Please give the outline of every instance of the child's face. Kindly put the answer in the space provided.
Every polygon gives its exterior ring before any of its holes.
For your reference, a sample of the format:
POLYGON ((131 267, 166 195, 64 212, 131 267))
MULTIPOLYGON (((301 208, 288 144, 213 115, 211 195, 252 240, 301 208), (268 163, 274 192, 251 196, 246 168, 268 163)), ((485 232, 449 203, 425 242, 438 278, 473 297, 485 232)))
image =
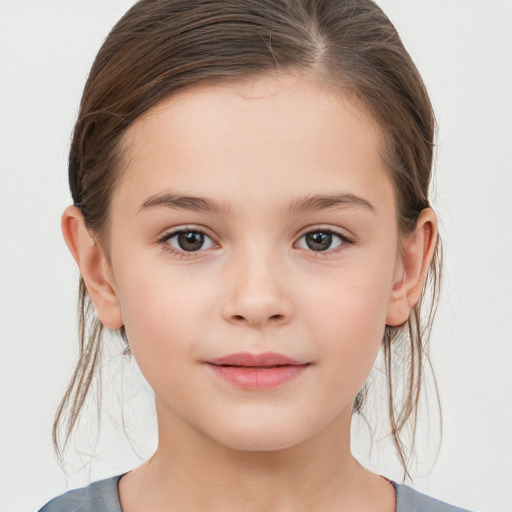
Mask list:
MULTIPOLYGON (((173 436, 181 429, 236 449, 269 450, 295 445, 328 430, 338 436, 349 427, 353 398, 366 380, 380 347, 395 284, 401 277, 394 188, 379 154, 378 130, 353 104, 306 77, 284 77, 278 80, 266 78, 246 86, 203 86, 168 99, 138 120, 127 133, 127 167, 113 196, 109 234, 112 275, 119 304, 119 323, 124 323, 134 357, 155 393, 160 426, 172 424, 173 436), (212 363, 222 357, 241 353, 257 354, 274 352, 301 364, 275 369, 226 368, 212 363)), ((234 363, 252 365, 242 358, 234 363)), ((251 364, 272 364, 261 360, 251 364)))

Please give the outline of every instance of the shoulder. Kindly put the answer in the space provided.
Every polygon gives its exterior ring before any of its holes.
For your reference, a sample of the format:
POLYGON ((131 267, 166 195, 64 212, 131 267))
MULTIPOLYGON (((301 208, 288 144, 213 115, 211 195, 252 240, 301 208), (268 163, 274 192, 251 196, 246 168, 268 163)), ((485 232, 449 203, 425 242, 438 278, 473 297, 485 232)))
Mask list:
POLYGON ((122 475, 117 476, 94 482, 85 487, 67 492, 53 499, 40 509, 39 512, 122 512, 119 501, 117 486, 118 482, 122 475))
POLYGON ((393 484, 396 490, 396 512, 470 512, 465 509, 459 508, 448 504, 421 493, 406 485, 393 482, 393 484))

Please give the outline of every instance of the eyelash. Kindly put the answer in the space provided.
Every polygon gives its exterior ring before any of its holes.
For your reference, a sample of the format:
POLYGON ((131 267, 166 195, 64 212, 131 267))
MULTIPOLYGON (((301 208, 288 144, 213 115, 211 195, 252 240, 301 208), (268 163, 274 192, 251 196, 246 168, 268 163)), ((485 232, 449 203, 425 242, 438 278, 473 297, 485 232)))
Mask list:
POLYGON ((199 229, 186 227, 166 234, 161 238, 157 241, 162 244, 162 246, 165 251, 177 256, 181 259, 186 258, 195 253, 201 252, 202 248, 198 250, 194 251, 189 251, 179 250, 170 245, 170 240, 182 234, 193 233, 203 235, 211 240, 214 245, 215 243, 210 236, 203 231, 199 229))
MULTIPOLYGON (((192 228, 183 228, 166 234, 157 241, 160 243, 165 251, 177 256, 181 259, 189 257, 195 253, 201 252, 205 249, 201 248, 195 251, 187 251, 173 247, 169 242, 174 238, 182 234, 192 233, 202 235, 210 239, 213 246, 215 243, 210 236, 200 229, 192 228)), ((317 258, 317 255, 328 254, 330 255, 339 253, 342 250, 348 245, 354 245, 354 241, 350 239, 345 235, 331 229, 324 229, 319 227, 306 232, 300 236, 299 241, 310 234, 322 233, 326 235, 331 235, 339 239, 339 244, 333 249, 321 251, 315 251, 311 249, 306 249, 314 253, 317 258)))
MULTIPOLYGON (((326 255, 334 255, 345 249, 347 245, 354 245, 354 241, 350 239, 345 235, 337 231, 330 229, 326 229, 320 227, 312 229, 306 232, 300 236, 299 241, 303 240, 307 235, 323 233, 322 234, 331 236, 339 239, 339 243, 332 249, 328 249, 324 250, 316 251, 308 247, 306 249, 314 254, 316 258, 321 257, 325 254, 326 255)), ((335 241, 331 239, 331 245, 335 241)))

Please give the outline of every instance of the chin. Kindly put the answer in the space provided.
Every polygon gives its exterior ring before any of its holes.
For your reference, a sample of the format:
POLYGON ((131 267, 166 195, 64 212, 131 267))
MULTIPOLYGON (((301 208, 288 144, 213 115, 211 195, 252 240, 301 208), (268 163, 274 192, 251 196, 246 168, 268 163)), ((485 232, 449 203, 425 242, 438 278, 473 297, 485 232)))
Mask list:
MULTIPOLYGON (((264 422, 260 421, 256 422, 248 422, 245 420, 238 425, 230 423, 229 429, 223 428, 219 429, 215 432, 209 431, 210 438, 229 449, 238 451, 257 452, 268 452, 284 450, 300 444, 314 435, 314 429, 308 429, 306 425, 302 424, 300 428, 290 428, 290 423, 286 421, 278 422, 274 421, 264 422)), ((291 425, 297 425, 296 422, 291 425)))
POLYGON ((235 439, 231 438, 221 443, 227 448, 235 451, 246 452, 275 452, 285 450, 293 447, 300 443, 290 439, 288 435, 284 438, 261 435, 259 436, 246 436, 235 439))

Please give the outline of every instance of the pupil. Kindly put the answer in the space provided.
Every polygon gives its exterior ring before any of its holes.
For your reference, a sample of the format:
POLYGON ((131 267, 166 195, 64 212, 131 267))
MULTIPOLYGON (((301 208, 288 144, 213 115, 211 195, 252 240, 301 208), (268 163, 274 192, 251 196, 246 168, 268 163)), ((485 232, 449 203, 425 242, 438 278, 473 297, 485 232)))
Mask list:
POLYGON ((306 242, 308 247, 313 250, 318 251, 323 251, 329 248, 331 244, 332 240, 332 234, 328 233, 320 232, 316 232, 314 233, 310 233, 306 235, 306 242))
POLYGON ((180 248, 186 251, 195 251, 199 250, 202 246, 204 242, 204 236, 202 233, 192 232, 186 232, 184 233, 180 233, 178 237, 178 241, 180 248))

